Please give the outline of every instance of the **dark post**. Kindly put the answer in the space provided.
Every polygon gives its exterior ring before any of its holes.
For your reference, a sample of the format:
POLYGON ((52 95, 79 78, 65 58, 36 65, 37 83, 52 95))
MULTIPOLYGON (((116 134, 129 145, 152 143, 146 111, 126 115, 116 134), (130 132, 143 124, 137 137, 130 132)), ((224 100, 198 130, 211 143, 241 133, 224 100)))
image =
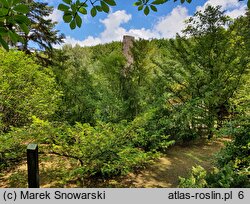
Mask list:
POLYGON ((27 156, 28 174, 28 187, 31 188, 39 188, 39 175, 38 158, 38 145, 36 144, 29 144, 27 148, 27 156))

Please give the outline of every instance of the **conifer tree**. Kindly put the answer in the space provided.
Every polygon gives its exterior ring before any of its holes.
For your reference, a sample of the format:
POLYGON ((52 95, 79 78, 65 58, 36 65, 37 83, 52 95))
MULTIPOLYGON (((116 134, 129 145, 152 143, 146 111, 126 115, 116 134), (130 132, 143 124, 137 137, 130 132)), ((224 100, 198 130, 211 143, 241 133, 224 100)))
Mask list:
POLYGON ((52 52, 52 46, 58 44, 62 43, 63 41, 64 36, 58 33, 60 32, 54 28, 57 23, 52 21, 49 17, 52 13, 53 11, 53 7, 49 7, 47 3, 35 2, 33 1, 28 3, 27 4, 30 10, 27 16, 30 20, 29 31, 28 33, 21 33, 21 34, 24 39, 24 44, 23 42, 21 46, 19 46, 21 50, 26 51, 24 52, 29 53, 33 51, 45 51, 45 53, 49 56, 51 56, 52 52))

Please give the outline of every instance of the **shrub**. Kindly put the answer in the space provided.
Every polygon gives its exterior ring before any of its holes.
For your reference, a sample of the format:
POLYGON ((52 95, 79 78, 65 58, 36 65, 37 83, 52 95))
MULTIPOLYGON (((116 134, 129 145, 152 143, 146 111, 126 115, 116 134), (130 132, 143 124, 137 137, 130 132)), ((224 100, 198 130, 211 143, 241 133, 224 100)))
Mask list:
POLYGON ((248 187, 250 186, 249 177, 248 179, 247 175, 243 174, 235 169, 233 163, 229 163, 221 168, 220 169, 216 168, 209 174, 207 176, 208 187, 213 188, 239 188, 248 187))
POLYGON ((250 185, 247 175, 242 174, 236 171, 232 163, 230 163, 219 169, 214 167, 213 171, 212 171, 208 173, 203 167, 199 166, 193 167, 191 175, 189 178, 184 178, 180 177, 179 187, 184 188, 207 188, 205 187, 212 188, 236 188, 249 187, 250 185))
POLYGON ((240 170, 245 168, 249 168, 250 164, 250 126, 249 117, 242 115, 240 116, 234 120, 227 123, 224 128, 220 131, 220 134, 225 135, 232 135, 233 138, 231 142, 227 144, 226 148, 223 149, 217 156, 218 164, 220 167, 225 165, 229 163, 229 162, 233 162, 235 168, 240 171, 240 170))
POLYGON ((5 52, 0 49, 0 131, 6 132, 9 131, 11 126, 20 127, 29 124, 31 121, 31 116, 35 115, 45 119, 52 115, 56 111, 61 93, 56 88, 56 84, 52 73, 49 69, 40 67, 32 58, 19 51, 15 51, 5 52))
MULTIPOLYGON (((19 129, 9 133, 9 135, 13 134, 22 139, 24 135, 30 135, 25 139, 31 142, 39 143, 39 147, 40 151, 49 154, 55 154, 66 158, 70 158, 79 161, 79 166, 75 166, 70 175, 77 175, 81 178, 86 178, 94 176, 103 177, 111 177, 117 175, 124 175, 133 170, 142 167, 160 154, 150 152, 146 152, 142 149, 134 145, 134 141, 139 137, 135 130, 137 127, 131 125, 131 124, 124 122, 117 124, 99 122, 95 127, 85 123, 84 124, 78 123, 73 127, 66 123, 52 122, 46 121, 33 117, 33 122, 31 126, 19 129)), ((12 151, 15 152, 22 152, 19 148, 12 151)))
POLYGON ((5 134, 0 134, 0 170, 6 167, 10 167, 10 165, 19 161, 22 161, 25 156, 25 145, 22 141, 24 138, 20 135, 15 133, 18 131, 14 130, 13 131, 5 134))
POLYGON ((179 177, 179 187, 184 188, 203 188, 207 186, 206 176, 207 174, 206 170, 202 167, 198 165, 198 166, 193 167, 192 170, 191 176, 189 178, 185 178, 179 177))

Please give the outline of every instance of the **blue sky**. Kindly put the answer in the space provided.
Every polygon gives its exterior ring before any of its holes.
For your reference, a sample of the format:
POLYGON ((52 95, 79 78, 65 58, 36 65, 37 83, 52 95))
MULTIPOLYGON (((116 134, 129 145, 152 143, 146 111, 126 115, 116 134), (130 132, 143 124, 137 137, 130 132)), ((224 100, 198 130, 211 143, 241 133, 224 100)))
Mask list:
POLYGON ((84 20, 83 26, 79 29, 71 30, 68 25, 63 22, 62 17, 62 12, 56 9, 58 5, 63 0, 40 0, 40 2, 48 2, 50 5, 55 7, 53 14, 49 17, 58 22, 57 29, 66 35, 65 44, 70 44, 74 45, 78 44, 82 46, 88 46, 115 41, 120 41, 123 35, 127 34, 135 36, 137 38, 151 39, 152 38, 173 38, 178 31, 178 33, 185 27, 184 20, 195 13, 195 11, 204 9, 207 4, 216 5, 221 5, 224 10, 226 10, 226 14, 233 18, 235 18, 245 13, 246 5, 246 1, 242 2, 238 2, 238 0, 195 0, 190 4, 186 3, 184 4, 174 3, 173 0, 165 4, 158 7, 158 12, 151 12, 147 17, 142 12, 138 12, 136 7, 132 5, 136 0, 117 0, 117 6, 113 7, 109 14, 101 13, 97 14, 97 16, 93 18, 90 16, 84 16, 83 20, 84 20))

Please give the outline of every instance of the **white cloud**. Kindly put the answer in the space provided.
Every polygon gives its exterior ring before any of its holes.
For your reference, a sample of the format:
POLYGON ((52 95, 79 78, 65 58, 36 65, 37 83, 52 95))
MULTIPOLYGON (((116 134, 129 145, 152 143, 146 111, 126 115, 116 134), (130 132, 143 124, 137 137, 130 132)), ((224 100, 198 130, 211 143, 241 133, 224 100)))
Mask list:
POLYGON ((105 30, 100 34, 100 38, 103 43, 108 42, 114 41, 118 41, 122 39, 122 37, 126 32, 126 30, 120 26, 125 23, 126 23, 133 18, 131 14, 127 14, 125 10, 119 10, 115 12, 110 14, 109 14, 107 18, 99 21, 105 26, 105 30))
POLYGON ((92 46, 113 41, 119 41, 123 38, 122 37, 126 32, 126 30, 120 26, 124 23, 127 23, 132 17, 131 15, 126 13, 127 12, 123 10, 119 10, 119 11, 109 14, 107 18, 99 21, 105 26, 105 30, 101 33, 100 33, 99 37, 88 36, 87 38, 81 41, 82 40, 77 40, 69 36, 67 36, 64 40, 64 44, 70 44, 73 46, 77 45, 77 44, 81 46, 92 46))
POLYGON ((198 5, 197 10, 204 10, 207 5, 218 6, 218 5, 222 6, 222 8, 223 10, 228 9, 235 7, 238 7, 240 4, 238 0, 208 0, 203 6, 199 6, 198 5))
MULTIPOLYGON (((158 19, 155 24, 151 29, 139 28, 141 29, 125 29, 122 25, 127 23, 132 19, 132 15, 127 13, 125 10, 119 10, 113 13, 111 13, 104 19, 99 22, 104 25, 105 29, 97 37, 89 36, 85 39, 81 41, 73 38, 68 35, 65 40, 65 44, 70 44, 74 46, 78 44, 82 46, 91 46, 99 44, 106 43, 114 41, 121 41, 124 35, 131 35, 137 38, 149 39, 156 38, 171 38, 175 37, 176 33, 180 33, 185 26, 184 20, 188 18, 189 16, 187 8, 182 6, 178 6, 173 9, 171 13, 158 19)), ((237 0, 209 0, 202 6, 196 7, 196 10, 204 10, 207 5, 209 4, 213 6, 221 5, 222 9, 226 10, 226 14, 233 18, 235 18, 245 13, 246 5, 242 3, 237 0)), ((52 19, 59 19, 59 14, 55 11, 52 19)))
POLYGON ((245 5, 244 6, 240 6, 240 7, 232 10, 226 11, 228 12, 224 13, 232 18, 236 18, 245 14, 246 12, 247 6, 245 5))
POLYGON ((133 36, 138 39, 139 38, 145 39, 160 38, 160 34, 158 32, 154 31, 154 29, 152 30, 143 28, 141 29, 131 29, 129 30, 124 34, 133 36))
POLYGON ((166 37, 164 38, 174 37, 176 33, 181 31, 184 26, 184 20, 187 16, 187 9, 183 7, 179 6, 173 10, 168 16, 159 19, 153 29, 147 29, 143 28, 139 29, 132 29, 126 30, 122 25, 129 22, 132 18, 132 15, 127 13, 125 10, 119 10, 115 12, 108 15, 106 19, 100 20, 100 21, 105 27, 104 31, 100 33, 98 37, 89 36, 85 39, 81 41, 66 35, 65 44, 70 44, 74 46, 77 44, 81 46, 91 46, 105 43, 115 41, 121 41, 124 35, 131 35, 138 38, 148 39, 166 37))
POLYGON ((69 36, 65 36, 67 37, 64 40, 65 44, 69 44, 73 46, 77 45, 84 46, 89 46, 96 45, 101 43, 101 40, 99 38, 95 38, 91 36, 90 36, 84 40, 83 41, 77 40, 69 36))
POLYGON ((105 27, 104 31, 100 33, 101 34, 97 37, 89 36, 85 39, 81 41, 70 37, 71 36, 67 36, 65 40, 65 44, 70 44, 74 46, 77 44, 83 46, 91 46, 99 44, 101 44, 114 41, 121 41, 123 36, 128 32, 122 26, 122 24, 126 23, 132 19, 132 15, 127 13, 125 10, 119 10, 115 12, 108 15, 106 19, 100 21, 104 26, 105 27))
POLYGON ((127 14, 125 10, 119 10, 114 13, 109 14, 107 18, 103 20, 100 20, 100 22, 104 24, 107 29, 109 28, 110 29, 114 29, 120 26, 121 24, 126 23, 130 20, 131 20, 132 16, 131 14, 127 14))
POLYGON ((170 14, 166 16, 161 18, 158 22, 155 27, 156 31, 160 33, 162 37, 167 38, 171 38, 175 36, 177 34, 175 33, 180 33, 181 31, 185 26, 184 20, 188 18, 189 17, 188 12, 188 11, 185 7, 179 6, 175 7, 170 14))
POLYGON ((226 15, 230 16, 232 18, 236 18, 240 16, 245 14, 246 10, 246 5, 242 2, 237 1, 239 0, 209 0, 202 6, 198 6, 196 9, 197 11, 202 10, 203 12, 206 7, 206 6, 210 5, 215 6, 221 6, 223 10, 226 10, 226 15))
POLYGON ((62 12, 56 9, 54 9, 51 15, 50 15, 45 19, 50 19, 54 22, 58 22, 59 23, 63 21, 63 17, 62 12))

